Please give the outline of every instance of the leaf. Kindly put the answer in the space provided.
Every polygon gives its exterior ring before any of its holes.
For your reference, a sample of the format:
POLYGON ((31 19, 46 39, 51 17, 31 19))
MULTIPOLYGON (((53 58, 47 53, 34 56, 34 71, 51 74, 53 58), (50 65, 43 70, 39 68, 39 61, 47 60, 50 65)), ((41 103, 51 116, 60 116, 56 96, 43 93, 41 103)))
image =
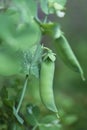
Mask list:
POLYGON ((41 130, 48 130, 46 129, 55 130, 60 130, 61 126, 57 117, 58 116, 52 115, 48 115, 44 117, 43 117, 40 123, 39 128, 41 130))
POLYGON ((0 109, 0 118, 2 115, 2 120, 4 116, 5 117, 4 120, 6 120, 10 121, 11 118, 13 120, 14 119, 13 114, 13 109, 14 101, 10 100, 6 98, 6 99, 1 100, 3 101, 3 104, 0 109))
POLYGON ((28 18, 28 21, 30 17, 34 17, 37 16, 37 4, 35 0, 24 0, 26 1, 22 0, 18 0, 20 1, 16 0, 15 1, 13 0, 13 5, 14 3, 17 9, 18 7, 18 9, 23 17, 25 17, 22 19, 28 18))
POLYGON ((7 76, 18 74, 20 73, 22 68, 21 67, 21 60, 22 60, 21 56, 18 52, 13 50, 13 48, 10 48, 12 47, 6 45, 2 45, 1 47, 0 45, 0 75, 7 76))
POLYGON ((5 124, 0 124, 0 130, 7 130, 7 125, 5 124))
POLYGON ((39 78, 39 68, 37 64, 32 64, 30 71, 30 74, 36 76, 34 77, 39 78))
POLYGON ((51 115, 48 115, 44 117, 41 119, 41 123, 47 124, 50 123, 55 124, 59 124, 59 121, 56 115, 55 115, 49 114, 51 115))
POLYGON ((46 59, 49 63, 49 60, 53 62, 56 60, 55 53, 51 52, 53 51, 48 48, 46 53, 44 55, 44 59, 43 57, 44 62, 46 59))
POLYGON ((78 121, 78 117, 75 115, 67 115, 69 116, 65 117, 63 123, 66 125, 72 125, 72 124, 77 122, 78 121))
MULTIPOLYGON (((65 5, 67 1, 68 0, 56 0, 54 1, 63 6, 65 6, 65 5)), ((51 0, 49 0, 49 1, 50 1, 51 0)))
POLYGON ((38 119, 40 112, 39 108, 36 106, 34 106, 30 104, 30 105, 27 106, 27 108, 28 118, 31 125, 37 125, 38 123, 38 119))
POLYGON ((5 99, 3 102, 6 107, 13 108, 14 102, 13 100, 5 99))
POLYGON ((9 98, 8 97, 8 92, 6 88, 6 87, 3 86, 0 90, 0 96, 2 100, 9 98))
POLYGON ((31 66, 31 71, 30 69, 31 74, 38 78, 39 76, 39 65, 41 61, 42 55, 42 50, 43 52, 41 45, 39 43, 36 48, 35 52, 33 56, 31 66))
POLYGON ((42 46, 39 44, 38 43, 35 51, 35 52, 33 56, 33 59, 32 64, 33 64, 37 63, 41 61, 42 52, 43 50, 42 51, 42 46))
POLYGON ((47 129, 54 130, 60 130, 61 127, 58 125, 53 125, 49 123, 50 124, 47 124, 39 125, 39 130, 49 130, 47 129))
MULTIPOLYGON (((8 14, 3 14, 5 13, 1 14, 0 15, 0 36, 3 40, 4 41, 9 45, 15 49, 15 50, 19 50, 20 49, 21 51, 28 50, 33 46, 40 42, 41 36, 41 32, 38 24, 31 18, 31 20, 29 17, 29 20, 26 24, 26 21, 21 21, 21 17, 19 15, 19 21, 14 21, 14 20, 11 15, 10 17, 8 14), (5 22, 6 21, 8 22, 5 22)), ((15 18, 15 15, 14 16, 15 18)))
POLYGON ((50 60, 54 62, 56 59, 55 55, 52 53, 48 53, 48 56, 50 60))
POLYGON ((40 120, 40 125, 41 123, 40 128, 40 130, 49 129, 50 129, 53 130, 51 129, 55 130, 60 129, 61 125, 60 124, 60 120, 56 117, 58 116, 53 115, 49 114, 51 115, 48 115, 44 117, 40 120))
MULTIPOLYGON (((20 90, 17 88, 17 85, 19 84, 13 83, 14 85, 11 84, 11 86, 7 88, 8 94, 8 99, 13 101, 17 99, 17 95, 20 90)), ((15 81, 14 80, 14 82, 15 82, 15 81)))
POLYGON ((31 12, 32 16, 36 17, 37 15, 37 6, 38 8, 36 1, 34 0, 26 0, 26 3, 30 12, 31 12))
POLYGON ((38 66, 41 61, 42 53, 42 49, 40 44, 36 45, 38 46, 35 46, 34 50, 24 52, 24 61, 23 59, 24 63, 23 62, 24 69, 24 73, 27 74, 33 75, 37 77, 38 79, 39 75, 39 66, 38 66))
POLYGON ((55 4, 56 3, 57 4, 56 6, 59 6, 57 7, 58 9, 61 10, 61 8, 64 7, 67 1, 67 0, 48 0, 48 1, 51 5, 52 3, 55 4), (58 7, 59 7, 59 8, 58 7))
POLYGON ((22 64, 23 72, 26 74, 30 74, 30 68, 32 60, 32 53, 29 51, 27 51, 23 53, 23 57, 22 64))
POLYGON ((48 14, 48 11, 47 0, 40 0, 40 4, 42 11, 46 14, 48 14))
POLYGON ((9 122, 8 129, 9 130, 24 130, 23 126, 18 124, 19 123, 13 122, 10 124, 9 122))

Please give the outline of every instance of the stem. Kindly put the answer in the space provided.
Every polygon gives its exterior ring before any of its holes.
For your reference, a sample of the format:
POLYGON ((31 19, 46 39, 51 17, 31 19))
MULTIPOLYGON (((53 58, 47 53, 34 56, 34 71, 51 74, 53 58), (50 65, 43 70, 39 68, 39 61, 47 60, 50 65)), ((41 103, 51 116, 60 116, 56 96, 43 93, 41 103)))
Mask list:
POLYGON ((46 15, 44 19, 43 23, 47 23, 48 15, 46 15))
POLYGON ((52 52, 52 50, 44 46, 42 46, 42 49, 47 50, 47 51, 52 53, 53 55, 57 55, 56 54, 52 52))
POLYGON ((43 49, 48 50, 46 51, 52 52, 52 50, 48 48, 43 46, 43 49))
POLYGON ((12 130, 16 130, 16 128, 17 128, 15 124, 14 125, 12 129, 12 130))
POLYGON ((26 76, 25 82, 23 88, 20 100, 17 107, 16 112, 18 113, 21 106, 22 102, 24 98, 25 93, 28 81, 28 76, 26 76))
POLYGON ((40 18, 34 17, 35 22, 40 25, 41 28, 42 26, 42 22, 38 19, 40 18))
POLYGON ((35 125, 32 130, 35 130, 37 127, 37 125, 35 125))

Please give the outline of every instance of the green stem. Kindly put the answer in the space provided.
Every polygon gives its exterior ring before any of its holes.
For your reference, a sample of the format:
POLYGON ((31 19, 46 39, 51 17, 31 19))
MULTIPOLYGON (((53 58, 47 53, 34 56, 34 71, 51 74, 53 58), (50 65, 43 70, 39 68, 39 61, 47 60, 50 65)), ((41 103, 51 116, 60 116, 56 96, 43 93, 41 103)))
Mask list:
POLYGON ((28 77, 27 75, 25 81, 24 85, 21 96, 19 103, 17 107, 16 112, 18 113, 20 108, 23 101, 26 89, 28 81, 28 77))
POLYGON ((36 130, 37 126, 38 125, 35 125, 32 130, 36 130))
POLYGON ((17 126, 16 128, 16 124, 15 123, 12 129, 12 130, 16 130, 17 126))
POLYGON ((52 54, 56 55, 56 54, 52 52, 52 50, 44 46, 42 46, 42 49, 47 50, 47 51, 52 53, 52 54))
POLYGON ((48 15, 46 15, 43 22, 44 24, 47 23, 48 15))
POLYGON ((44 50, 47 50, 48 52, 52 52, 52 50, 46 47, 42 46, 44 50))

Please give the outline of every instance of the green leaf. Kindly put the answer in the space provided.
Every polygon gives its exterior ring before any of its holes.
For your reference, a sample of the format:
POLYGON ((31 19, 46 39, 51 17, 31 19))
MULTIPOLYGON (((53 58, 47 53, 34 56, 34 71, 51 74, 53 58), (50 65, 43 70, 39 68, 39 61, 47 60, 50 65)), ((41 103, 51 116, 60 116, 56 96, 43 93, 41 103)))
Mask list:
POLYGON ((11 35, 7 38, 6 39, 9 45, 10 44, 11 46, 11 43, 13 47, 17 49, 21 49, 23 51, 28 50, 33 46, 40 42, 41 36, 40 28, 39 27, 35 21, 33 20, 31 21, 27 24, 28 23, 20 23, 17 28, 14 27, 13 31, 13 35, 9 34, 11 35))
POLYGON ((72 125, 72 124, 77 122, 78 121, 78 117, 75 115, 67 115, 69 116, 65 117, 63 123, 66 125, 72 125))
POLYGON ((54 130, 60 130, 60 126, 58 125, 54 125, 50 123, 48 124, 39 125, 39 130, 49 130, 47 129, 54 130))
POLYGON ((42 55, 42 50, 43 52, 41 45, 39 43, 36 48, 35 52, 33 56, 31 66, 31 71, 30 69, 31 74, 38 78, 39 76, 39 65, 41 61, 42 55))
POLYGON ((23 51, 26 50, 28 50, 33 46, 40 42, 41 37, 41 33, 40 29, 38 25, 32 18, 30 19, 29 20, 27 24, 25 21, 21 21, 21 19, 19 16, 19 22, 15 21, 14 20, 13 18, 6 14, 0 14, 0 36, 3 40, 4 41, 9 45, 13 47, 15 50, 19 50, 19 49, 23 51))
POLYGON ((48 1, 46 0, 40 0, 40 4, 42 11, 46 14, 48 14, 48 6, 47 5, 48 1))
POLYGON ((2 45, 1 47, 0 45, 0 75, 7 76, 18 74, 20 73, 22 68, 21 67, 21 58, 20 54, 16 51, 14 51, 11 47, 6 45, 2 45))
POLYGON ((18 0, 20 1, 16 0, 15 1, 13 0, 13 3, 19 11, 22 16, 23 19, 27 18, 28 21, 30 18, 30 17, 34 17, 37 16, 37 4, 35 0, 24 0, 26 1, 22 0, 18 0))
POLYGON ((53 115, 48 115, 44 117, 43 117, 41 121, 40 119, 41 123, 40 121, 41 125, 40 123, 39 128, 41 130, 45 130, 49 129, 54 130, 58 130, 59 129, 60 130, 61 125, 60 124, 58 119, 57 116, 53 115))
POLYGON ((23 62, 24 60, 23 67, 24 65, 23 69, 24 67, 24 73, 27 74, 33 75, 37 77, 38 79, 39 75, 39 66, 38 66, 41 60, 42 54, 42 49, 40 44, 39 43, 36 47, 35 45, 34 51, 33 49, 30 51, 28 51, 24 52, 24 58, 23 62))
POLYGON ((56 59, 55 55, 52 53, 48 53, 48 56, 50 60, 54 62, 56 59))
POLYGON ((32 64, 35 64, 40 62, 41 60, 43 49, 42 51, 42 46, 39 44, 37 44, 36 49, 33 55, 33 59, 32 64))
POLYGON ((39 68, 38 66, 41 60, 42 52, 42 50, 41 45, 38 46, 33 49, 35 50, 31 49, 31 51, 25 51, 23 54, 23 52, 12 50, 14 49, 9 46, 3 45, 0 48, 0 74, 6 76, 8 76, 18 74, 23 74, 21 73, 35 75, 37 77, 39 77, 39 68))
MULTIPOLYGON (((17 86, 18 84, 14 83, 14 85, 11 84, 10 88, 8 85, 7 90, 8 91, 8 99, 13 101, 17 99, 17 95, 20 90, 20 89, 17 88, 17 86)), ((15 81, 14 81, 15 82, 15 81)))
POLYGON ((39 78, 39 68, 37 64, 32 64, 30 71, 30 74, 35 76, 35 77, 39 78))
POLYGON ((32 55, 31 51, 27 51, 23 53, 23 58, 22 65, 23 71, 26 75, 29 74, 30 74, 30 70, 32 59, 32 55))
POLYGON ((6 87, 3 86, 0 90, 0 96, 2 100, 9 98, 8 97, 8 92, 6 88, 6 87))
MULTIPOLYGON (((48 59, 48 61, 51 60, 53 62, 56 60, 55 53, 51 52, 53 51, 48 48, 46 48, 47 52, 44 54, 44 58, 43 59, 44 61, 48 59)), ((45 50, 45 47, 43 47, 44 48, 45 50)))
POLYGON ((26 3, 30 12, 31 12, 32 16, 35 16, 33 17, 37 16, 37 8, 38 6, 35 0, 26 0, 26 3))
POLYGON ((13 108, 14 102, 13 100, 5 99, 3 102, 6 107, 13 108))
POLYGON ((0 124, 0 129, 3 130, 7 130, 7 125, 5 124, 0 124))
POLYGON ((41 119, 41 123, 47 124, 50 123, 54 124, 58 124, 59 121, 56 115, 55 115, 49 114, 51 115, 48 115, 44 117, 41 119))
POLYGON ((27 106, 28 118, 31 125, 38 125, 38 120, 40 112, 39 108, 36 106, 34 106, 30 104, 30 105, 27 106))
MULTIPOLYGON (((68 0, 54 0, 54 1, 63 6, 65 6, 65 5, 67 1, 68 0)), ((51 0, 49 0, 49 1, 50 1, 51 0)))
POLYGON ((10 123, 9 122, 8 129, 9 130, 25 130, 23 126, 24 125, 19 125, 18 123, 14 122, 10 123))

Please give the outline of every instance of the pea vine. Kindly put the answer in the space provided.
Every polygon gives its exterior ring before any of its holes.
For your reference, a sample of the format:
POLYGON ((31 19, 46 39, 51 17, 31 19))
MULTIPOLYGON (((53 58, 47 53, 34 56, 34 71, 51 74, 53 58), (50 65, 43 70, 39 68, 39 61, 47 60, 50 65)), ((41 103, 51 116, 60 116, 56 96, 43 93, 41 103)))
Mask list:
POLYGON ((53 81, 55 69, 56 54, 58 54, 62 61, 72 70, 80 74, 82 79, 85 80, 83 71, 64 34, 61 29, 60 24, 55 21, 49 21, 49 15, 53 15, 60 18, 64 17, 66 8, 65 6, 67 1, 65 0, 1 0, 0 3, 0 75, 4 77, 4 79, 8 78, 12 78, 15 82, 10 81, 7 85, 3 86, 3 83, 0 89, 0 126, 1 130, 29 130, 27 129, 34 130, 45 130, 49 129, 56 130, 61 130, 61 115, 56 105, 53 92, 53 81), (46 43, 42 43, 42 40, 45 35, 50 37, 52 41, 49 41, 54 47, 56 51, 54 52, 49 48, 43 45, 46 43), (43 12, 44 18, 40 19, 39 16, 39 12, 43 12), (33 98, 26 99, 27 92, 33 98), (47 109, 49 114, 46 116, 47 109), (34 97, 35 101, 32 100, 34 97), (44 115, 42 114, 44 110, 44 115), (24 85, 22 85, 24 81, 24 85), (12 95, 11 90, 13 93, 12 95))

